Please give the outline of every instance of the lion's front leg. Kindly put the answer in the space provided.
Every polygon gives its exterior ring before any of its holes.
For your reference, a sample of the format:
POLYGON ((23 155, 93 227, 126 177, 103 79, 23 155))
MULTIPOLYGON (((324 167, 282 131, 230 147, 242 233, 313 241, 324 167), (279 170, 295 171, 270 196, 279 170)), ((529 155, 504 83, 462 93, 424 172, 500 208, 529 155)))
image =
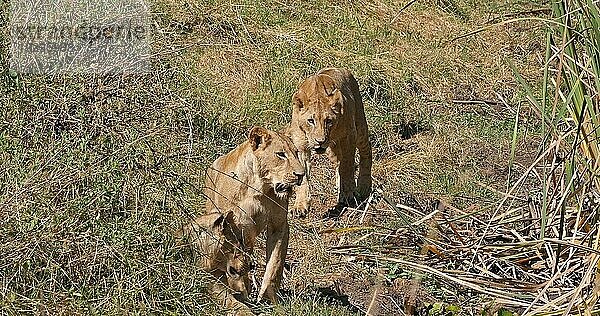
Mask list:
POLYGON ((282 277, 285 259, 286 257, 289 239, 289 228, 285 212, 278 213, 277 216, 272 217, 267 229, 267 239, 266 244, 267 263, 265 272, 259 295, 259 301, 265 299, 266 299, 274 303, 276 302, 276 295, 279 288, 282 277))
POLYGON ((348 138, 339 143, 343 146, 333 148, 329 154, 329 158, 337 166, 337 175, 336 179, 338 190, 338 207, 343 206, 351 206, 355 204, 356 200, 354 194, 356 190, 356 183, 354 177, 355 170, 354 169, 354 155, 355 149, 348 138), (341 150, 342 147, 348 150, 341 150), (346 144, 342 144, 343 141, 346 144))
POLYGON ((294 204, 293 209, 293 215, 298 218, 304 218, 308 213, 310 209, 311 200, 310 191, 310 185, 309 181, 311 165, 311 156, 310 151, 305 151, 300 153, 300 160, 305 166, 305 176, 302 181, 301 185, 295 189, 296 195, 294 204))

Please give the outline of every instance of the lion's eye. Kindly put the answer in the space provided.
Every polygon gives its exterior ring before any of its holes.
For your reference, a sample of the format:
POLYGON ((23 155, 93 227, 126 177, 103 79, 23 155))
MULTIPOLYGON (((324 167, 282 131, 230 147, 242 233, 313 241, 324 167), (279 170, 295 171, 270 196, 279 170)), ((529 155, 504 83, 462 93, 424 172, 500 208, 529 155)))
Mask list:
POLYGON ((228 274, 232 276, 239 276, 239 272, 234 268, 230 266, 228 269, 228 274))
POLYGON ((328 117, 325 121, 326 125, 331 125, 333 122, 333 120, 329 118, 328 117))
POLYGON ((315 120, 313 118, 309 118, 307 121, 309 124, 310 125, 314 126, 315 124, 315 120))
POLYGON ((278 158, 283 159, 287 159, 287 156, 285 152, 277 152, 276 155, 278 158))

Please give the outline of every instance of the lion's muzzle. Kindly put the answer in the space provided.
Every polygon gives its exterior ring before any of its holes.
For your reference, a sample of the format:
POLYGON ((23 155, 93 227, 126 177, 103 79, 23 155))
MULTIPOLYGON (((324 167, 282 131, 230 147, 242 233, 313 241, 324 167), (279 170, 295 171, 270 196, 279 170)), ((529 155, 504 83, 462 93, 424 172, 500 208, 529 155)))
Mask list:
POLYGON ((277 193, 287 193, 291 191, 293 187, 293 183, 292 185, 284 183, 276 183, 274 188, 277 193))
POLYGON ((313 151, 318 154, 322 154, 325 153, 326 150, 329 144, 329 143, 326 138, 315 138, 314 140, 314 144, 312 148, 313 151))

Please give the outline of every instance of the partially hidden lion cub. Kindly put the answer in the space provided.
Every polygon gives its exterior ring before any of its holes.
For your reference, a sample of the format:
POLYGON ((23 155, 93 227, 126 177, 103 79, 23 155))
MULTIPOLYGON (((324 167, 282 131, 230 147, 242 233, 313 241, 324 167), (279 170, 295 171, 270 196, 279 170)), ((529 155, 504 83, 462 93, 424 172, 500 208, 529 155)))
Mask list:
POLYGON ((201 268, 210 273, 221 282, 216 282, 209 287, 210 294, 227 308, 232 310, 235 316, 254 315, 250 309, 240 301, 247 300, 250 284, 248 276, 248 272, 251 267, 250 260, 243 249, 241 241, 241 236, 233 221, 233 211, 225 214, 215 212, 197 217, 190 223, 186 225, 176 233, 176 237, 185 238, 189 243, 195 256, 199 258, 198 262, 201 268), (239 293, 239 300, 234 296, 235 292, 239 293), (230 288, 225 288, 222 284, 227 284, 230 288))
POLYGON ((266 270, 259 293, 259 300, 267 299, 274 303, 281 279, 288 246, 289 230, 287 218, 288 200, 292 189, 301 183, 305 173, 304 165, 299 161, 297 149, 288 137, 261 127, 254 127, 250 132, 247 140, 229 153, 217 159, 207 171, 204 192, 207 198, 206 206, 207 210, 215 208, 222 210, 232 210, 234 214, 233 219, 240 232, 245 249, 252 253, 257 235, 266 230, 266 270))
POLYGON ((348 70, 335 68, 325 68, 302 82, 292 99, 293 106, 291 123, 285 132, 290 135, 296 147, 301 150, 301 158, 306 165, 307 176, 298 189, 294 207, 297 216, 303 217, 310 208, 309 178, 310 174, 310 160, 312 152, 319 154, 327 153, 328 157, 337 167, 338 206, 351 205, 368 197, 372 188, 371 170, 372 166, 372 151, 368 136, 368 129, 362 100, 356 80, 348 70), (355 182, 355 166, 354 161, 357 148, 359 153, 358 178, 355 182))

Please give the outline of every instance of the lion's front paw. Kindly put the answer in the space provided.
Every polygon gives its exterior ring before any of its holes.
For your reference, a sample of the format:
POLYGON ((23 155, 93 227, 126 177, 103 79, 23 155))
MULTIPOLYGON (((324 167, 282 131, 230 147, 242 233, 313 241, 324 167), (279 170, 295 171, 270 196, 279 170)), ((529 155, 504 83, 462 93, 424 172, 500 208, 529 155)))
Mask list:
POLYGON ((294 218, 305 218, 310 210, 310 203, 307 201, 296 202, 295 204, 292 210, 292 211, 294 218))
POLYGON ((357 199, 361 202, 367 199, 371 193, 372 189, 372 178, 369 176, 365 176, 363 177, 359 177, 357 181, 357 187, 356 191, 357 199))
POLYGON ((338 198, 338 207, 355 207, 357 206, 359 201, 357 199, 353 191, 348 191, 346 192, 341 192, 338 198))
POLYGON ((336 206, 329 208, 325 214, 323 215, 323 219, 327 220, 330 219, 338 219, 346 209, 348 205, 341 204, 337 204, 336 206))
POLYGON ((277 303, 277 299, 276 292, 275 288, 273 286, 269 286, 262 290, 258 297, 258 301, 261 302, 267 302, 271 304, 273 304, 277 303))

